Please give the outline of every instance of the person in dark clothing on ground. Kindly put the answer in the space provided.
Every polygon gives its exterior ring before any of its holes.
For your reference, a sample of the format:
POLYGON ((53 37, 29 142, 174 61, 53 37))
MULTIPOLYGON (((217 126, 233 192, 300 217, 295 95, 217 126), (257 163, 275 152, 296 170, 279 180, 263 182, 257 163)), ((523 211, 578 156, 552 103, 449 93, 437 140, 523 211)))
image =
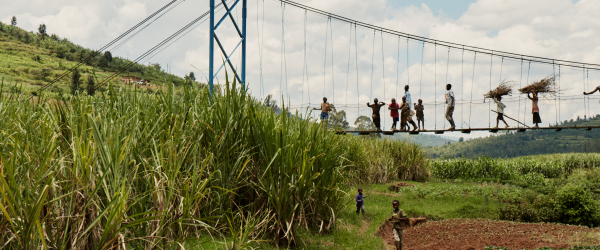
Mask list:
POLYGON ((364 205, 364 198, 366 198, 367 197, 363 195, 363 191, 362 188, 358 188, 358 193, 356 196, 356 214, 359 215, 359 212, 362 212, 363 217, 365 212, 364 205))

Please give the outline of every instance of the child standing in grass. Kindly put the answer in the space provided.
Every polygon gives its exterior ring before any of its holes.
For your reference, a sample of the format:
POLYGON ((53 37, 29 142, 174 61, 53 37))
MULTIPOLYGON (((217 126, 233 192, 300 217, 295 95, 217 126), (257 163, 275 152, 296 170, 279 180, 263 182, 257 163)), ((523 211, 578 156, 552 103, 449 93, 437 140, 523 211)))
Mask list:
POLYGON ((363 217, 365 212, 364 207, 364 198, 366 198, 367 197, 363 195, 363 191, 362 188, 358 188, 358 193, 356 196, 356 214, 359 215, 359 212, 362 212, 363 217))
POLYGON ((395 245, 397 250, 401 250, 402 248, 402 240, 403 228, 404 220, 405 222, 407 216, 405 212, 401 209, 399 207, 399 202, 398 200, 394 200, 392 204, 394 209, 392 213, 392 217, 388 218, 390 219, 388 220, 393 222, 393 230, 392 228, 395 245))

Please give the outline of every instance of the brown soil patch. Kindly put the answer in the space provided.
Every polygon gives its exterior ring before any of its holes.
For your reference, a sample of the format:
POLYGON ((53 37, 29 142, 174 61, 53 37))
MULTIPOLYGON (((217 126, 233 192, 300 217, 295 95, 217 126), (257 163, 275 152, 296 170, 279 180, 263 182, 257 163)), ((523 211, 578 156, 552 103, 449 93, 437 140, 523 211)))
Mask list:
MULTIPOLYGON (((430 221, 416 227, 406 227, 403 234, 404 249, 482 249, 486 246, 493 246, 506 247, 510 249, 535 249, 541 247, 565 248, 583 244, 588 245, 595 245, 600 244, 600 230, 587 228, 587 227, 541 223, 519 223, 504 221, 482 220, 453 219, 440 221, 430 221)), ((392 224, 386 221, 375 235, 382 237, 388 245, 393 245, 392 224)))
POLYGON ((403 187, 414 187, 414 185, 409 183, 403 182, 398 182, 400 183, 396 183, 389 186, 388 188, 390 191, 397 192, 403 187))
MULTIPOLYGON (((389 245, 393 245, 393 235, 392 230, 393 226, 392 222, 388 221, 385 221, 379 228, 376 234, 375 235, 380 237, 384 239, 385 242, 389 245)), ((405 231, 406 233, 406 228, 411 227, 427 222, 427 219, 423 217, 419 217, 417 218, 409 218, 409 225, 405 225, 405 231)))

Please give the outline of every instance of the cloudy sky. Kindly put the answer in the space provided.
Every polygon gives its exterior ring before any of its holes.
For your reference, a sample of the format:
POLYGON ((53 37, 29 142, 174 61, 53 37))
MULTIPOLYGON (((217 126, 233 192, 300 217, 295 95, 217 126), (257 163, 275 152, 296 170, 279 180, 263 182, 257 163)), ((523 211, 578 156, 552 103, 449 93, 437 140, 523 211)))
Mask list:
MULTIPOLYGON (((371 115, 364 104, 375 97, 386 101, 403 96, 402 86, 410 84, 414 103, 419 97, 427 105, 426 124, 429 129, 449 127, 443 116, 445 83, 453 84, 458 105, 454 115, 458 127, 486 127, 495 123, 494 106, 483 102, 482 94, 504 79, 514 81, 517 87, 559 72, 562 92, 560 97, 546 96, 542 102, 542 118, 544 125, 581 116, 600 113, 598 99, 581 99, 581 91, 598 85, 600 73, 592 71, 532 63, 455 50, 414 41, 363 28, 315 14, 272 0, 248 0, 248 42, 247 81, 253 96, 262 97, 271 94, 300 110, 317 105, 324 95, 338 108, 345 110, 351 124, 360 115, 371 115)), ((457 0, 453 1, 381 0, 360 1, 356 0, 297 0, 299 3, 352 19, 382 27, 424 37, 514 53, 589 63, 600 63, 600 0, 457 0)), ((21 0, 4 3, 0 11, 0 21, 8 23, 13 15, 18 18, 18 27, 34 31, 40 23, 46 24, 49 33, 55 33, 85 47, 98 49, 167 3, 167 0, 78 0, 21 0)), ((134 59, 209 9, 207 0, 180 0, 175 7, 123 45, 110 49, 114 55, 134 59)), ((175 43, 143 63, 157 63, 181 76, 192 71, 203 81, 208 73, 208 21, 200 24, 175 43)), ((506 100, 506 115, 531 126, 530 102, 516 94, 506 100)), ((228 51, 232 51, 239 41, 230 20, 216 31, 228 51)), ((239 49, 232 59, 235 66, 240 67, 239 49)), ((222 55, 216 53, 215 63, 222 63, 222 55)), ((241 18, 241 10, 234 10, 233 15, 241 18)), ((225 79, 222 70, 217 80, 221 82, 225 79)), ((516 126, 516 122, 508 120, 510 126, 516 126)), ((385 120, 386 129, 392 123, 385 120)), ((471 137, 487 134, 473 133, 471 137)))

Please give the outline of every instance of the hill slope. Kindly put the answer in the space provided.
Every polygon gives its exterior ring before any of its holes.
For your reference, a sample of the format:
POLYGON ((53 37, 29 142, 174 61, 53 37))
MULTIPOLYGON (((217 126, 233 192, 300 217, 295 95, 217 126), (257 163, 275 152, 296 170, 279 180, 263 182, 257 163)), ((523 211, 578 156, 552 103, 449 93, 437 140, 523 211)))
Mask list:
POLYGON ((435 147, 427 147, 423 150, 433 158, 441 157, 467 157, 478 156, 501 157, 514 157, 530 155, 558 153, 585 152, 600 152, 600 129, 594 129, 590 131, 586 131, 583 127, 587 124, 596 126, 600 124, 600 115, 589 121, 580 120, 563 122, 560 126, 581 126, 582 129, 566 129, 559 132, 552 130, 530 130, 521 133, 515 132, 510 132, 506 134, 493 135, 489 137, 481 138, 435 147))
MULTIPOLYGON (((94 51, 75 44, 64 38, 60 38, 55 35, 48 35, 26 31, 15 26, 10 26, 0 22, 0 77, 3 81, 5 90, 32 92, 64 72, 91 54, 94 51), (18 84, 19 88, 15 88, 14 84, 18 84)), ((132 62, 119 57, 113 57, 110 52, 105 52, 94 57, 79 68, 83 79, 86 79, 88 74, 94 74, 99 82, 108 77, 122 67, 132 62)), ((182 78, 165 72, 158 63, 146 66, 136 63, 120 76, 131 76, 142 79, 147 79, 154 83, 172 82, 176 85, 181 85, 186 81, 182 78)), ((51 91, 61 93, 68 93, 70 76, 66 76, 59 81, 51 91)), ((112 84, 122 84, 121 78, 115 78, 112 84)))

